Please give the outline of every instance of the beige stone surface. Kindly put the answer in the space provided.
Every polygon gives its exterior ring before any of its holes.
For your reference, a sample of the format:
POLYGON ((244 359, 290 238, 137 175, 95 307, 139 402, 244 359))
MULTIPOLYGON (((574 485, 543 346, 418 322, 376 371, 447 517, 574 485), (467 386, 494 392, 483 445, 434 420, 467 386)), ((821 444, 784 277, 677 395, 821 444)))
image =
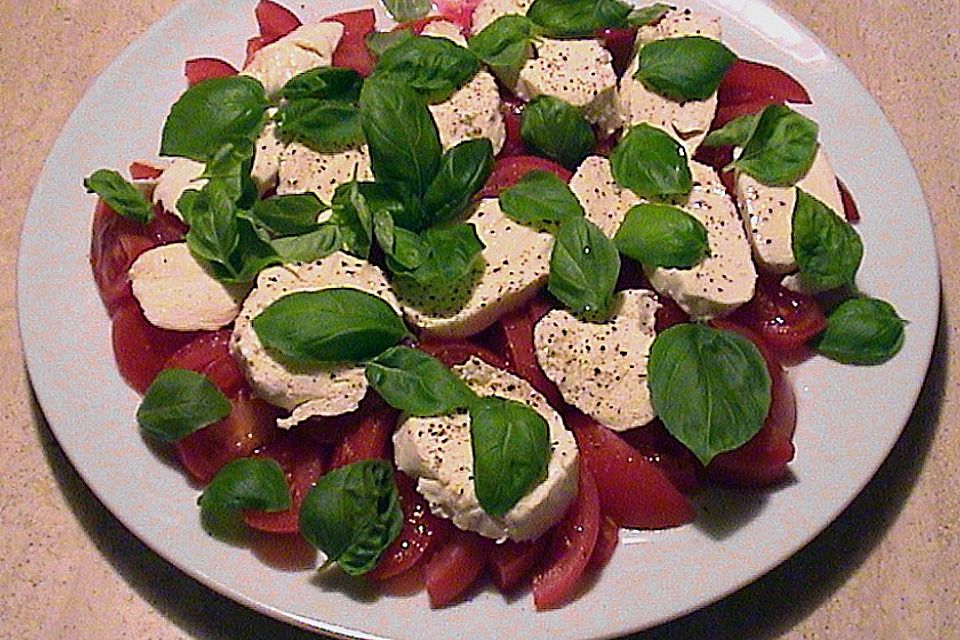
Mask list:
MULTIPOLYGON (((720 603, 641 636, 645 638, 876 638, 904 640, 960 637, 960 438, 960 381, 956 353, 960 296, 957 209, 960 193, 960 3, 955 0, 882 0, 779 0, 779 4, 818 34, 852 69, 877 98, 904 141, 916 165, 935 221, 944 276, 944 308, 935 359, 921 401, 892 456, 854 504, 807 548, 772 573, 720 603)), ((4 436, 0 440, 0 638, 39 639, 305 638, 306 634, 259 616, 203 588, 154 555, 123 528, 90 494, 60 451, 32 398, 16 329, 14 279, 19 230, 33 184, 59 129, 94 77, 133 39, 175 4, 174 0, 0 0, 0 242, 0 411, 4 436)))

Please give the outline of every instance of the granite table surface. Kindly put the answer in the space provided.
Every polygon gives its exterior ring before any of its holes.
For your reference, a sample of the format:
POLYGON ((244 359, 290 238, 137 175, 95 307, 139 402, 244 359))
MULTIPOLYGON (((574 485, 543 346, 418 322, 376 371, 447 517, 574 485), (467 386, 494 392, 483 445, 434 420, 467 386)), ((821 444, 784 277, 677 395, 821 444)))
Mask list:
MULTIPOLYGON (((943 304, 933 362, 917 407, 895 449, 870 484, 837 521, 802 551, 762 579, 710 607, 638 636, 642 640, 666 638, 867 638, 905 640, 960 638, 960 361, 957 350, 960 309, 960 224, 957 220, 960 184, 960 3, 956 0, 779 0, 775 3, 813 30, 852 70, 875 97, 901 137, 917 169, 934 222, 942 268, 943 304)), ((29 198, 45 158, 66 119, 94 78, 131 42, 176 4, 175 0, 0 0, 0 353, 0 639, 200 639, 309 638, 314 636, 256 614, 205 588, 148 550, 97 501, 64 457, 32 395, 16 324, 15 275, 20 230, 29 198)))

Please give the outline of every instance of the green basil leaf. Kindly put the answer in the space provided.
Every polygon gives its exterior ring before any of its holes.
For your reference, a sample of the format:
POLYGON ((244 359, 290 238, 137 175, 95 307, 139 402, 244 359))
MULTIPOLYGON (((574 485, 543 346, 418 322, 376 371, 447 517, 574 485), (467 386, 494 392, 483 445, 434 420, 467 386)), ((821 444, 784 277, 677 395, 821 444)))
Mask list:
POLYGON ((866 297, 858 297, 843 302, 829 314, 825 331, 813 343, 814 348, 823 355, 845 364, 874 365, 886 362, 898 353, 903 344, 905 321, 899 317, 892 305, 882 300, 866 297))
POLYGON ((229 284, 246 283, 255 280, 257 275, 265 268, 272 265, 280 264, 284 261, 278 254, 269 238, 265 237, 265 232, 261 232, 249 220, 238 217, 237 221, 238 241, 236 249, 231 257, 232 273, 218 274, 217 264, 212 265, 215 276, 223 282, 229 284))
POLYGON ((474 225, 466 223, 429 228, 419 236, 425 256, 421 265, 413 270, 393 271, 399 276, 413 281, 429 290, 438 291, 448 290, 456 286, 472 273, 484 247, 476 232, 474 225))
POLYGON ((304 99, 337 101, 345 103, 354 104, 358 102, 364 78, 352 69, 336 67, 318 67, 296 75, 282 88, 281 95, 286 101, 292 101, 304 99))
POLYGON ((582 218, 586 215, 582 206, 567 184, 553 173, 540 170, 533 170, 524 175, 515 185, 502 191, 499 197, 500 206, 506 216, 521 224, 529 225, 554 222, 561 223, 572 218, 582 218))
POLYGON ((231 408, 230 402, 206 376, 189 370, 172 368, 162 370, 148 388, 140 404, 136 416, 141 429, 150 437, 169 442, 181 439, 229 415, 231 408))
POLYGON ((360 122, 359 110, 356 106, 336 101, 312 99, 299 99, 282 104, 277 113, 278 135, 284 139, 295 139, 316 151, 323 153, 337 152, 360 145, 365 141, 360 122))
POLYGON ((633 8, 630 4, 617 0, 534 0, 527 12, 527 17, 539 26, 544 35, 552 37, 592 37, 597 31, 605 28, 626 26, 628 17, 633 8))
POLYGON ((359 362, 372 357, 393 346, 409 335, 402 319, 390 305, 375 295, 354 288, 331 288, 315 291, 297 292, 283 296, 265 308, 252 322, 253 328, 264 345, 289 361, 295 363, 359 362))
POLYGON ((655 40, 643 46, 639 52, 639 67, 634 76, 650 91, 679 102, 691 100, 706 100, 716 92, 723 77, 736 59, 736 55, 718 40, 699 36, 685 36, 655 40))
POLYGON ((475 493, 481 506, 488 514, 498 517, 507 513, 534 487, 546 477, 550 453, 550 437, 547 422, 537 411, 522 403, 497 397, 484 397, 470 405, 470 429, 475 493))
POLYGON ((316 484, 307 494, 302 505, 299 518, 300 531, 306 540, 326 554, 329 563, 336 562, 343 571, 350 575, 360 575, 373 569, 385 549, 398 537, 403 525, 403 515, 398 503, 398 493, 391 464, 383 460, 362 460, 333 470, 320 477, 316 484))
POLYGON ((329 224, 324 224, 312 231, 303 234, 273 239, 270 243, 276 253, 284 263, 297 262, 312 262, 327 256, 339 250, 342 245, 342 240, 338 226, 329 224))
POLYGON ((720 129, 712 131, 708 134, 702 143, 703 146, 712 147, 731 145, 744 147, 753 135, 761 116, 761 112, 741 116, 729 122, 720 129))
POLYGON ((393 18, 398 22, 406 22, 426 16, 432 7, 431 0, 384 0, 384 6, 393 18))
POLYGON ((386 79, 411 88, 431 103, 443 102, 474 76, 480 68, 480 61, 474 53, 446 38, 426 36, 418 36, 411 39, 400 42, 386 49, 381 55, 372 71, 371 78, 386 79))
POLYGON ((371 32, 365 36, 364 40, 369 51, 376 57, 381 56, 387 49, 398 44, 405 42, 414 38, 414 34, 409 29, 402 29, 394 31, 388 31, 384 32, 376 31, 371 32))
POLYGON ((267 458, 240 458, 231 461, 222 467, 207 486, 198 500, 201 511, 201 519, 205 528, 213 534, 223 532, 237 517, 240 510, 247 509, 271 512, 282 511, 290 508, 292 501, 284 472, 275 460, 267 458))
POLYGON ((296 235, 307 233, 317 229, 318 225, 317 221, 319 214, 328 208, 314 193, 303 193, 301 194, 285 194, 276 196, 254 203, 250 213, 250 219, 273 235, 279 236, 296 235))
POLYGON ((499 17, 485 28, 468 40, 468 47, 504 82, 511 83, 511 79, 515 79, 526 62, 533 54, 534 25, 527 17, 516 15, 505 15, 499 17))
POLYGON ((373 216, 361 185, 370 183, 360 183, 355 180, 350 182, 339 185, 336 189, 331 202, 331 215, 329 222, 337 227, 341 236, 343 249, 347 252, 362 258, 368 258, 372 241, 373 223, 373 216))
POLYGON ((614 179, 622 187, 627 188, 643 198, 659 198, 668 196, 689 194, 692 189, 692 176, 689 168, 687 155, 683 146, 664 131, 646 124, 640 124, 630 128, 614 149, 610 157, 611 168, 614 179))
POLYGON ((551 256, 548 291, 576 314, 590 320, 602 320, 606 318, 620 270, 619 254, 613 242, 594 224, 584 217, 569 219, 562 223, 557 231, 551 256))
POLYGON ((684 269, 698 265, 709 253, 707 231, 700 221, 684 210, 673 206, 658 204, 641 204, 630 209, 614 238, 615 243, 620 252, 648 266, 684 269))
POLYGON ((769 186, 791 186, 805 176, 814 162, 818 148, 818 124, 784 105, 775 104, 766 107, 760 116, 755 129, 740 155, 731 165, 769 186))
POLYGON ((661 3, 656 3, 651 5, 632 9, 627 18, 628 25, 633 26, 645 26, 655 24, 660 20, 673 8, 669 5, 661 3))
POLYGON ((239 245, 239 230, 237 222, 237 208, 226 187, 220 182, 209 182, 196 196, 188 196, 189 190, 179 200, 177 206, 190 226, 185 239, 192 254, 200 259, 221 265, 229 275, 236 275, 231 257, 239 245))
POLYGON ((85 179, 83 184, 88 193, 95 193, 115 212, 124 217, 144 224, 150 222, 154 216, 153 207, 141 191, 115 171, 104 169, 99 169, 85 179))
POLYGON ((210 160, 225 143, 240 141, 254 142, 263 127, 269 103, 261 83, 254 78, 239 75, 225 78, 214 78, 198 84, 187 90, 173 106, 163 128, 160 155, 185 157, 202 162, 210 160))
POLYGON ((401 84, 371 77, 364 84, 360 103, 362 127, 369 147, 373 173, 378 182, 399 183, 418 198, 424 194, 437 173, 442 155, 442 149, 436 125, 425 103, 413 90, 401 84))
POLYGON ((242 201, 252 204, 258 197, 257 189, 250 176, 255 152, 255 144, 247 139, 223 144, 206 164, 201 177, 212 183, 217 182, 229 199, 238 203, 242 201))
POLYGON ((493 146, 488 138, 478 138, 461 142, 444 153, 440 162, 439 171, 424 194, 423 207, 429 226, 451 220, 460 214, 469 204, 474 194, 482 188, 490 174, 493 166, 493 146))
POLYGON ((530 102, 523 109, 521 121, 521 136, 525 143, 540 154, 556 161, 568 168, 574 169, 592 152, 596 145, 596 137, 590 124, 584 117, 580 109, 554 96, 541 95, 530 102))
POLYGON ((378 211, 374 215, 374 235, 385 256, 388 268, 395 273, 405 273, 420 267, 426 259, 428 250, 420 239, 419 235, 406 229, 395 226, 393 218, 388 212, 378 211))
POLYGON ((801 280, 815 290, 820 291, 852 284, 863 257, 863 244, 855 229, 816 198, 797 188, 797 197, 792 220, 792 249, 800 270, 801 280))
POLYGON ((761 353, 752 342, 734 333, 715 329, 701 324, 679 324, 658 334, 651 348, 648 366, 648 381, 654 408, 669 432, 695 454, 705 466, 720 453, 738 448, 752 438, 762 427, 771 403, 771 378, 761 353))
POLYGON ((467 385, 438 360, 418 350, 398 345, 386 351, 367 363, 364 373, 371 387, 391 406, 413 416, 427 417, 447 415, 458 409, 467 409, 477 398, 467 385))

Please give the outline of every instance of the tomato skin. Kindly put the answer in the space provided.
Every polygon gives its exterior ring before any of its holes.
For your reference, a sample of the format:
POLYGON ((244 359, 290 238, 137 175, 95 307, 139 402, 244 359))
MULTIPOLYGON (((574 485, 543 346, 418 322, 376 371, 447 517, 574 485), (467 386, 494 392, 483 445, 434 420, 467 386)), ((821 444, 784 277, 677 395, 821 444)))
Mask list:
POLYGON ((448 542, 433 555, 426 565, 426 588, 432 609, 448 605, 464 595, 480 576, 486 564, 489 551, 489 542, 477 534, 456 529, 448 542))
POLYGON ((567 417, 567 422, 574 432, 583 460, 595 479, 603 512, 624 528, 661 529, 685 524, 694 520, 695 512, 692 505, 659 468, 612 431, 579 412, 571 412, 567 417))
POLYGON ((807 342, 826 328, 827 320, 816 299, 812 296, 794 292, 783 287, 778 281, 779 276, 769 276, 761 275, 757 281, 755 295, 749 302, 738 309, 729 317, 730 321, 745 327, 758 334, 766 344, 779 352, 787 354, 803 347, 807 342))
POLYGON ((520 542, 509 540, 501 544, 492 545, 489 555, 489 567, 494 583, 502 593, 507 593, 517 588, 526 578, 530 577, 533 569, 542 552, 544 545, 544 536, 535 540, 520 542))
POLYGON ((203 332, 172 354, 164 364, 164 368, 182 368, 204 374, 229 398, 237 397, 242 389, 246 389, 246 381, 243 373, 236 361, 229 352, 229 345, 231 334, 230 328, 211 332, 203 332))
POLYGON ((146 180, 157 179, 162 175, 163 171, 162 169, 145 163, 134 161, 129 166, 128 170, 132 179, 135 180, 146 180))
POLYGON ((188 81, 189 86, 194 86, 200 82, 208 79, 230 77, 236 75, 238 72, 232 65, 222 60, 214 58, 197 58, 186 61, 185 66, 184 73, 188 81))
POLYGON ((724 106, 762 101, 811 104, 811 99, 804 87, 795 79, 784 71, 772 66, 739 58, 731 66, 725 75, 718 89, 718 104, 724 106))
POLYGON ((637 27, 629 27, 627 28, 607 28, 599 30, 596 34, 602 44, 610 53, 613 59, 613 68, 618 77, 623 76, 632 58, 636 41, 637 27))
POLYGON ((587 567, 596 545, 599 533, 601 515, 599 497, 596 483, 586 464, 579 464, 579 490, 576 498, 562 521, 549 532, 545 563, 533 578, 534 603, 537 610, 556 608, 562 604, 576 592, 581 577, 587 567))
POLYGON ((521 156, 501 157, 496 160, 492 171, 485 185, 475 197, 480 198, 498 197, 501 191, 516 184, 528 172, 534 170, 543 170, 553 173, 565 182, 569 182, 573 175, 569 170, 554 162, 536 156, 520 155, 521 156))
POLYGON ((565 406, 562 396, 556 385, 545 375, 536 358, 533 333, 536 322, 532 319, 529 305, 505 315, 498 322, 504 337, 509 366, 512 371, 526 380, 555 407, 565 406))
POLYGON ((729 122, 741 116, 754 114, 760 112, 766 107, 772 104, 782 104, 782 102, 766 100, 759 100, 749 102, 720 106, 719 105, 711 125, 711 130, 715 130, 720 128, 729 122))
POLYGON ((115 357, 120 374, 127 383, 141 394, 145 393, 150 384, 159 372, 163 369, 168 358, 186 344, 197 337, 197 332, 180 332, 164 330, 154 326, 147 321, 137 303, 133 301, 122 304, 113 317, 112 330, 112 343, 115 357))
POLYGON ((590 558, 588 565, 588 569, 594 571, 598 571, 604 567, 611 559, 619 543, 619 532, 620 528, 615 521, 608 516, 604 515, 601 518, 597 541, 593 553, 590 558))
POLYGON ((391 31, 409 30, 416 35, 421 35, 425 27, 433 22, 445 20, 442 16, 428 16, 419 18, 406 22, 397 24, 391 31))
POLYGON ((658 418, 643 426, 616 434, 630 446, 637 450, 643 457, 662 471, 678 490, 685 494, 689 494, 697 490, 701 485, 700 478, 703 472, 703 466, 692 453, 669 433, 658 418))
POLYGON ((365 36, 374 30, 375 24, 375 15, 373 9, 366 9, 346 12, 325 18, 322 22, 340 22, 344 27, 344 33, 333 54, 332 62, 334 66, 354 69, 359 74, 365 76, 369 75, 373 68, 375 62, 365 43, 365 36))
POLYGON ((500 110, 504 120, 506 136, 504 144, 497 157, 504 158, 523 155, 527 153, 521 134, 522 116, 524 102, 512 95, 501 92, 500 110))
POLYGON ((844 183, 837 177, 837 184, 843 205, 845 218, 848 222, 853 223, 859 222, 861 218, 858 207, 852 195, 844 183))
POLYGON ((255 9, 255 14, 258 24, 261 38, 264 45, 274 42, 300 27, 302 23, 297 16, 284 7, 270 0, 260 0, 255 9))
POLYGON ((472 357, 477 357, 492 366, 502 369, 507 369, 507 362, 500 356, 485 348, 466 340, 449 341, 425 341, 418 344, 417 348, 438 359, 447 367, 451 367, 462 364, 472 357))
POLYGON ((382 403, 378 403, 375 407, 357 414, 358 419, 344 429, 332 456, 330 466, 331 470, 365 459, 391 459, 391 437, 397 422, 398 412, 382 403))

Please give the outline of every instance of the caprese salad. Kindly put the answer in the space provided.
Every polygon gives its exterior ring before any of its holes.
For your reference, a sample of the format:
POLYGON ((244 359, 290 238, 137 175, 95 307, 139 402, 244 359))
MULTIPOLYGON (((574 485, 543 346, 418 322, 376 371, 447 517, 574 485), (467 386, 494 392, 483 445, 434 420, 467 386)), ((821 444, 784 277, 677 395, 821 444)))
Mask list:
POLYGON ((487 572, 504 593, 531 584, 537 609, 558 607, 575 594, 584 574, 601 568, 614 553, 620 528, 661 529, 685 525, 697 516, 687 496, 705 483, 774 487, 794 456, 795 405, 781 359, 820 355, 854 365, 883 363, 900 350, 905 324, 890 305, 855 289, 864 244, 852 224, 860 217, 819 142, 817 124, 789 105, 812 101, 802 86, 781 70, 739 58, 722 42, 719 18, 663 4, 637 8, 620 0, 384 0, 399 25, 378 30, 373 9, 345 12, 308 25, 272 0, 261 0, 254 9, 259 25, 241 69, 212 57, 186 61, 188 88, 169 110, 156 162, 134 162, 128 179, 109 169, 93 171, 84 184, 97 195, 90 263, 112 323, 114 351, 122 377, 143 396, 136 418, 144 434, 173 445, 189 476, 204 486, 199 502, 201 521, 214 534, 242 525, 282 535, 300 535, 325 554, 324 568, 379 581, 420 575, 434 607, 457 601, 487 572))

